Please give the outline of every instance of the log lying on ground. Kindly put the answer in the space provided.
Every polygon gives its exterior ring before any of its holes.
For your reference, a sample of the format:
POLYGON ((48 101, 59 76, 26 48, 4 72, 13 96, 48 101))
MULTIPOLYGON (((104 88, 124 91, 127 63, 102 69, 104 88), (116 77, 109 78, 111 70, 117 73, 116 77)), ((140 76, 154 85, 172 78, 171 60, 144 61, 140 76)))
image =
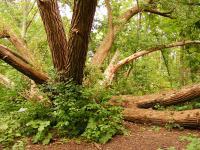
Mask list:
POLYGON ((142 100, 136 105, 140 108, 151 108, 155 105, 158 104, 163 106, 167 106, 182 103, 187 101, 194 100, 196 98, 200 97, 200 84, 198 84, 196 85, 184 88, 180 90, 175 91, 171 93, 166 94, 162 94, 162 96, 156 98, 151 100, 145 101, 147 100, 142 100))
POLYGON ((179 124, 180 126, 194 128, 200 128, 200 109, 189 110, 183 111, 161 111, 153 110, 152 108, 157 104, 161 105, 162 106, 167 106, 193 100, 197 98, 200 98, 200 84, 196 84, 196 85, 189 86, 182 89, 181 90, 165 92, 158 94, 154 94, 142 96, 132 96, 128 95, 120 96, 116 96, 111 99, 111 104, 115 105, 119 105, 123 107, 124 107, 124 112, 123 112, 125 120, 138 123, 148 123, 158 125, 175 124, 179 124))
POLYGON ((173 128, 174 125, 179 125, 184 127, 195 128, 200 128, 200 109, 193 110, 179 111, 180 112, 172 111, 159 111, 148 109, 137 109, 139 108, 133 109, 128 108, 123 111, 124 118, 125 120, 137 123, 148 123, 152 124, 166 126, 164 125, 171 124, 173 128))

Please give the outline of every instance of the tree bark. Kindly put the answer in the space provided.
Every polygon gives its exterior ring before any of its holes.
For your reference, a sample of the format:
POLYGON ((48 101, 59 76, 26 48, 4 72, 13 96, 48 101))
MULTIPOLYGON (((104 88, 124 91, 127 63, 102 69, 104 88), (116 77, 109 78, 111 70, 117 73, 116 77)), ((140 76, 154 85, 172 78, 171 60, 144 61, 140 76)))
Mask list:
POLYGON ((178 112, 172 111, 158 111, 145 109, 141 109, 135 108, 137 109, 125 109, 123 113, 124 117, 125 120, 137 123, 147 123, 151 124, 164 126, 169 125, 171 125, 171 127, 180 127, 178 126, 193 128, 200 128, 200 109, 183 111, 178 112))
POLYGON ((110 83, 112 82, 117 71, 124 65, 129 63, 138 58, 153 52, 158 51, 164 49, 175 47, 182 46, 190 44, 200 44, 200 41, 192 41, 188 40, 186 41, 182 41, 171 43, 172 44, 161 45, 151 48, 137 52, 121 60, 114 65, 113 65, 111 69, 109 69, 110 72, 108 73, 107 71, 107 74, 105 82, 110 83))
POLYGON ((62 75, 62 73, 65 72, 67 65, 66 67, 67 55, 67 40, 64 28, 59 10, 57 0, 37 0, 37 2, 40 13, 45 29, 47 36, 48 43, 51 51, 53 63, 56 70, 61 77, 62 75))
POLYGON ((22 73, 28 77, 33 80, 38 84, 42 84, 46 82, 47 82, 48 78, 49 79, 47 75, 41 72, 36 70, 23 58, 17 54, 13 52, 7 48, 2 45, 0 45, 0 59, 1 59, 5 62, 12 66, 14 68, 22 73))
POLYGON ((96 8, 97 2, 97 0, 75 0, 74 3, 74 7, 72 20, 71 25, 70 34, 67 51, 67 60, 65 74, 65 78, 70 79, 68 78, 72 78, 76 83, 81 84, 82 84, 83 76, 83 71, 85 64, 88 47, 89 40, 89 36, 91 31, 93 20, 96 8))
POLYGON ((83 71, 85 63, 88 46, 89 40, 89 36, 91 29, 95 11, 97 3, 97 0, 78 0, 74 1, 74 7, 72 20, 71 25, 69 41, 67 41, 64 29, 59 11, 58 7, 57 0, 37 0, 38 5, 40 12, 45 28, 47 35, 48 42, 52 53, 53 63, 59 75, 61 81, 68 80, 72 78, 77 84, 82 84, 83 76, 83 71))
POLYGON ((164 125, 171 124, 172 126, 177 124, 184 127, 189 127, 200 128, 200 109, 189 110, 183 111, 159 111, 151 109, 157 104, 159 104, 162 106, 167 106, 193 100, 197 98, 200 98, 200 84, 190 86, 182 88, 184 89, 173 91, 165 92, 158 94, 147 95, 141 96, 129 96, 131 95, 116 96, 111 99, 110 102, 113 105, 123 106, 124 108, 124 112, 123 112, 125 120, 134 122, 139 123, 148 123, 158 125, 164 125))
POLYGON ((200 84, 198 84, 196 85, 184 88, 180 90, 174 91, 172 93, 168 93, 164 94, 163 95, 151 100, 143 101, 138 102, 137 106, 140 108, 151 108, 157 104, 161 105, 162 106, 166 106, 173 105, 181 103, 195 99, 200 97, 200 84))
POLYGON ((109 78, 113 78, 115 77, 110 77, 110 72, 112 72, 112 71, 115 66, 115 65, 117 62, 119 58, 120 53, 119 50, 116 50, 114 55, 111 60, 108 66, 104 72, 104 79, 103 83, 106 85, 110 85, 111 83, 112 82, 108 82, 106 81, 110 81, 109 78))

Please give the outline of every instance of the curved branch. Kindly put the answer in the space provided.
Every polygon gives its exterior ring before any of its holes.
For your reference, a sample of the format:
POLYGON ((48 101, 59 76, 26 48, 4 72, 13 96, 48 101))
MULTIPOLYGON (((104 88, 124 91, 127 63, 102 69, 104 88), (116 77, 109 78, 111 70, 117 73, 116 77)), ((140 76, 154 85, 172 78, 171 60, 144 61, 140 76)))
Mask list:
POLYGON ((109 51, 112 46, 114 40, 115 40, 117 33, 124 27, 124 23, 125 25, 131 18, 142 10, 137 6, 135 6, 129 9, 123 14, 119 17, 119 20, 120 24, 116 24, 113 26, 113 34, 111 34, 112 31, 109 31, 105 36, 105 37, 96 50, 96 52, 92 60, 92 64, 96 66, 101 66, 101 65, 105 59, 108 54, 109 51), (111 35, 113 35, 112 39, 111 36, 111 35), (110 40, 111 39, 113 40, 110 40))
POLYGON ((110 0, 105 0, 106 7, 107 7, 108 17, 108 21, 109 27, 108 25, 109 28, 110 38, 109 41, 110 39, 109 43, 112 43, 113 42, 114 34, 114 33, 113 18, 111 4, 110 5, 110 0))
POLYGON ((23 58, 6 47, 2 45, 0 45, 0 59, 1 59, 5 62, 10 65, 14 68, 28 77, 33 80, 38 84, 42 84, 46 82, 50 78, 47 75, 42 72, 40 72, 36 70, 23 58))
POLYGON ((192 41, 188 40, 186 41, 182 41, 176 42, 171 44, 159 45, 155 47, 147 49, 148 50, 143 50, 135 53, 123 59, 116 64, 114 65, 112 69, 110 69, 110 73, 106 73, 109 75, 107 76, 106 77, 106 81, 107 83, 111 83, 113 79, 115 74, 123 65, 127 64, 132 61, 135 60, 140 57, 156 51, 162 50, 163 49, 175 47, 182 46, 190 44, 200 44, 200 41, 192 41))
MULTIPOLYGON (((161 12, 157 10, 151 9, 146 9, 140 8, 136 3, 136 5, 129 9, 118 18, 119 23, 114 25, 113 28, 113 34, 111 34, 111 32, 110 30, 105 36, 105 37, 96 50, 96 52, 92 60, 92 64, 98 67, 100 67, 108 54, 110 49, 111 49, 113 43, 115 39, 118 32, 123 29, 124 25, 129 22, 130 19, 137 14, 144 11, 144 12, 148 12, 159 15, 170 18, 174 18, 170 16, 170 15, 172 11, 168 12, 161 12), (114 36, 112 37, 111 35, 112 35, 114 36), (110 40, 111 39, 113 40, 110 40)), ((150 4, 152 3, 152 0, 148 0, 147 3, 150 4)))

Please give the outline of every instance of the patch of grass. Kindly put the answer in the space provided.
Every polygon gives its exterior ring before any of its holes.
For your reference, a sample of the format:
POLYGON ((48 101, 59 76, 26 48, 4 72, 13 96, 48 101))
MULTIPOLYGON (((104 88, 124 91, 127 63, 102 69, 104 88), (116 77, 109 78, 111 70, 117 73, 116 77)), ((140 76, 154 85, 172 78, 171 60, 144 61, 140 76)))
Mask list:
POLYGON ((162 127, 156 126, 152 126, 151 129, 152 131, 159 132, 161 128, 162 127))
POLYGON ((191 134, 187 136, 182 136, 180 137, 180 141, 186 141, 190 143, 186 146, 186 150, 200 150, 200 138, 194 135, 191 134))

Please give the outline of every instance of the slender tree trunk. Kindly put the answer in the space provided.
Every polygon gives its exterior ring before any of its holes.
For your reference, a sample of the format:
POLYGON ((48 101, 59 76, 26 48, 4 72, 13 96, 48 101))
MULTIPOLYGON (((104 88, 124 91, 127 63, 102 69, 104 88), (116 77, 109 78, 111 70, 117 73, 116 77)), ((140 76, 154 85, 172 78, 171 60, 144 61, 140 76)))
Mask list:
POLYGON ((117 49, 116 51, 110 62, 108 66, 104 72, 104 79, 105 77, 104 81, 105 79, 104 83, 105 85, 109 85, 112 83, 110 82, 106 82, 108 81, 112 81, 108 79, 113 78, 115 77, 111 77, 115 75, 110 73, 114 71, 113 70, 115 66, 115 65, 117 62, 119 58, 120 53, 117 49))
POLYGON ((67 55, 67 60, 65 74, 65 78, 72 78, 76 83, 81 84, 82 84, 83 76, 83 72, 85 64, 88 47, 89 40, 89 36, 91 31, 93 20, 96 8, 97 2, 97 0, 75 0, 74 3, 74 7, 72 20, 71 24, 70 35, 68 44, 67 55))

